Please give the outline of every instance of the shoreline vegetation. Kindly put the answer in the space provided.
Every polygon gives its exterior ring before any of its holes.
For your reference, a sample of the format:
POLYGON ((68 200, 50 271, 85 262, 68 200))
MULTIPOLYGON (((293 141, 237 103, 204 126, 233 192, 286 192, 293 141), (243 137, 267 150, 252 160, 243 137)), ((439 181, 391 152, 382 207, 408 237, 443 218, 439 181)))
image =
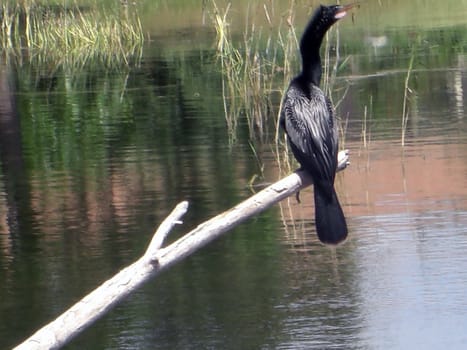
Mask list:
POLYGON ((221 66, 222 82, 222 95, 224 103, 224 110, 231 143, 235 143, 237 128, 241 118, 246 118, 250 139, 257 139, 264 140, 269 134, 268 123, 275 123, 275 117, 276 112, 274 107, 280 99, 291 78, 298 69, 298 60, 294 57, 298 50, 298 39, 294 29, 295 3, 291 2, 289 9, 281 17, 277 26, 271 24, 276 11, 265 3, 260 14, 248 6, 246 14, 246 22, 242 39, 233 38, 230 28, 231 22, 230 3, 225 8, 221 8, 212 0, 212 20, 217 36, 217 56, 221 66), (258 16, 265 16, 268 25, 258 25, 258 16))
MULTIPOLYGON (((300 39, 295 30, 295 21, 296 13, 300 10, 295 1, 291 1, 287 10, 283 13, 277 14, 272 6, 265 3, 261 12, 248 7, 246 14, 245 27, 242 38, 234 38, 230 28, 231 23, 230 2, 224 9, 217 5, 216 0, 211 0, 211 6, 212 10, 211 17, 217 35, 216 40, 217 56, 221 68, 222 78, 222 89, 225 115, 232 143, 236 140, 235 134, 240 118, 246 118, 251 139, 263 139, 268 136, 268 124, 272 122, 275 128, 274 139, 278 142, 279 134, 276 115, 280 109, 280 100, 290 81, 300 71, 299 43, 300 39), (264 20, 258 17, 266 17, 266 25, 257 24, 264 20)), ((332 98, 336 91, 334 85, 339 69, 346 63, 347 57, 342 59, 339 55, 339 32, 337 27, 326 36, 323 52, 324 69, 323 74, 323 90, 332 98)), ((345 95, 346 89, 339 88, 338 95, 345 95)), ((343 97, 340 96, 336 108, 343 97)))
POLYGON ((84 5, 79 5, 75 3, 55 3, 50 1, 28 0, 19 2, 7 0, 0 5, 0 43, 4 61, 15 60, 19 65, 26 61, 33 62, 42 67, 58 67, 79 68, 90 62, 98 62, 108 67, 116 67, 127 66, 139 60, 142 54, 142 47, 145 40, 141 23, 136 6, 119 2, 114 6, 102 6, 97 3, 84 5))
MULTIPOLYGON (((254 11, 251 7, 247 8, 243 38, 234 38, 230 30, 231 12, 230 2, 224 9, 217 5, 216 0, 211 0, 211 19, 216 32, 216 49, 222 77, 222 95, 230 145, 237 141, 237 127, 241 124, 247 124, 252 152, 256 154, 255 145, 265 144, 269 140, 273 140, 274 153, 282 174, 290 172, 294 167, 285 137, 281 131, 278 124, 282 97, 291 80, 300 70, 299 40, 300 36, 296 31, 295 17, 301 8, 295 1, 291 1, 287 10, 279 14, 270 4, 264 4, 261 11, 254 11), (261 25, 262 17, 266 18, 266 24, 261 25)), ((338 25, 327 33, 322 54, 324 66, 322 81, 323 90, 332 99, 338 99, 334 104, 337 110, 348 90, 348 85, 345 81, 343 86, 336 87, 336 78, 342 65, 346 64, 347 58, 341 58, 339 54, 339 33, 338 25)), ((341 132, 341 148, 345 147, 345 121, 338 118, 341 132)), ((251 179, 250 186, 255 181, 251 179)), ((314 9, 310 9, 310 14, 314 9)))
MULTIPOLYGON (((300 71, 298 48, 302 27, 306 24, 317 3, 305 5, 298 1, 290 0, 286 9, 277 10, 278 5, 272 2, 252 2, 239 11, 232 3, 219 0, 210 0, 207 8, 216 37, 216 49, 222 80, 222 93, 225 117, 231 145, 237 141, 237 130, 240 124, 247 130, 250 142, 262 144, 272 139, 276 145, 275 152, 288 147, 281 135, 277 121, 282 95, 291 79, 300 71), (305 13, 308 18, 304 20, 305 13)), ((385 2, 378 5, 359 6, 349 17, 341 31, 339 24, 329 32, 324 41, 322 50, 323 66, 322 89, 333 101, 340 124, 340 146, 345 148, 349 116, 341 107, 353 81, 360 79, 386 78, 392 75, 405 76, 405 80, 393 91, 399 97, 395 105, 403 110, 399 126, 401 147, 405 145, 410 133, 409 121, 417 94, 416 73, 426 65, 425 61, 435 53, 445 62, 458 55, 462 56, 465 43, 465 31, 454 20, 451 25, 457 34, 446 38, 446 29, 415 28, 406 36, 401 36, 384 22, 374 26, 374 33, 368 34, 365 26, 373 25, 373 17, 367 17, 370 10, 382 17, 386 10, 396 12, 397 6, 385 2), (355 53, 366 51, 370 61, 383 55, 397 56, 398 65, 390 66, 383 62, 378 72, 367 72, 355 70, 357 63, 362 57, 355 53), (358 32, 358 42, 343 29, 351 28, 353 32, 358 32)), ((365 149, 371 144, 374 126, 385 122, 372 117, 374 97, 371 93, 362 107, 360 118, 362 144, 365 149)))

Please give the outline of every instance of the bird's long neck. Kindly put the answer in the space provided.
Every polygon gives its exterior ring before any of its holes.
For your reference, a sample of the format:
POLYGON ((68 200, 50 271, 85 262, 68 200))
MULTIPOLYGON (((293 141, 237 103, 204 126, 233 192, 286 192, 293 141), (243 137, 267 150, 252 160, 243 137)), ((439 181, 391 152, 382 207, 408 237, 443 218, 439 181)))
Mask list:
POLYGON ((309 82, 319 87, 320 83, 322 72, 322 68, 321 59, 319 53, 319 49, 314 52, 306 52, 306 54, 302 54, 302 74, 308 83, 309 82))
POLYGON ((302 74, 307 81, 319 87, 322 72, 322 68, 320 54, 320 48, 325 34, 330 26, 323 23, 320 19, 320 14, 318 11, 310 21, 302 37, 300 44, 300 50, 302 58, 302 74))

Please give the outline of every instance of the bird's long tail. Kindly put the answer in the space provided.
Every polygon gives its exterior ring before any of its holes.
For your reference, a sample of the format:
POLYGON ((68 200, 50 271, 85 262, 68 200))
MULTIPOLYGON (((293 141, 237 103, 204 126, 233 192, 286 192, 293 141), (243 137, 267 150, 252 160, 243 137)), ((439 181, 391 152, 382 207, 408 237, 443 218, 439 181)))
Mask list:
POLYGON ((331 185, 331 196, 327 195, 320 187, 314 185, 315 216, 317 234, 321 242, 328 244, 337 244, 346 239, 348 232, 345 216, 338 200, 337 195, 333 187, 331 185))

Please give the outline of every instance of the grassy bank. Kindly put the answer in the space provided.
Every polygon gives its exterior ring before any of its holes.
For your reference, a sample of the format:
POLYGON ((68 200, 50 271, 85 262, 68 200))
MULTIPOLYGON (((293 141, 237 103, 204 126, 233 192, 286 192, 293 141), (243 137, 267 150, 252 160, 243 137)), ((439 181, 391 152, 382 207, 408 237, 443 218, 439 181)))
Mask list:
MULTIPOLYGON (((436 27, 459 25, 464 25, 467 6, 467 0, 447 0, 443 1, 431 0, 380 0, 376 1, 360 1, 360 7, 355 14, 355 22, 351 25, 357 30, 383 31, 389 28, 398 29, 409 26, 425 30, 436 27)), ((144 28, 151 32, 178 31, 190 28, 202 27, 209 25, 209 0, 200 1, 196 0, 141 0, 137 2, 142 10, 141 17, 144 28)), ((279 25, 281 15, 287 12, 291 5, 291 1, 249 0, 216 0, 217 5, 221 8, 225 8, 228 3, 232 3, 230 15, 233 33, 242 32, 249 19, 245 18, 246 9, 250 9, 251 14, 256 15, 256 25, 265 27, 269 22, 263 14, 263 4, 274 8, 271 18, 275 28, 279 25)), ((326 0, 293 0, 299 11, 296 12, 296 21, 298 25, 305 23, 314 8, 320 4, 331 4, 338 1, 326 0)), ((346 40, 359 39, 352 36, 346 40)), ((339 2, 343 3, 354 2, 350 0, 339 2)))

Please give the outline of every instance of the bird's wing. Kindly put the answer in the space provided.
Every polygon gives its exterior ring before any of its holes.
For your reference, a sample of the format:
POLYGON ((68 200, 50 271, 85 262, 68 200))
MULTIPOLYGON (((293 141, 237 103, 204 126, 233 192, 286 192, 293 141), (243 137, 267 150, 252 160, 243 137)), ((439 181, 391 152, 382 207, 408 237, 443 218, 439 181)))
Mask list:
POLYGON ((319 89, 313 92, 311 100, 302 94, 295 94, 290 98, 286 97, 284 103, 283 114, 285 129, 290 141, 297 149, 301 154, 296 156, 299 162, 314 175, 321 179, 333 180, 335 175, 337 164, 337 136, 334 126, 332 106, 329 101, 319 89))

